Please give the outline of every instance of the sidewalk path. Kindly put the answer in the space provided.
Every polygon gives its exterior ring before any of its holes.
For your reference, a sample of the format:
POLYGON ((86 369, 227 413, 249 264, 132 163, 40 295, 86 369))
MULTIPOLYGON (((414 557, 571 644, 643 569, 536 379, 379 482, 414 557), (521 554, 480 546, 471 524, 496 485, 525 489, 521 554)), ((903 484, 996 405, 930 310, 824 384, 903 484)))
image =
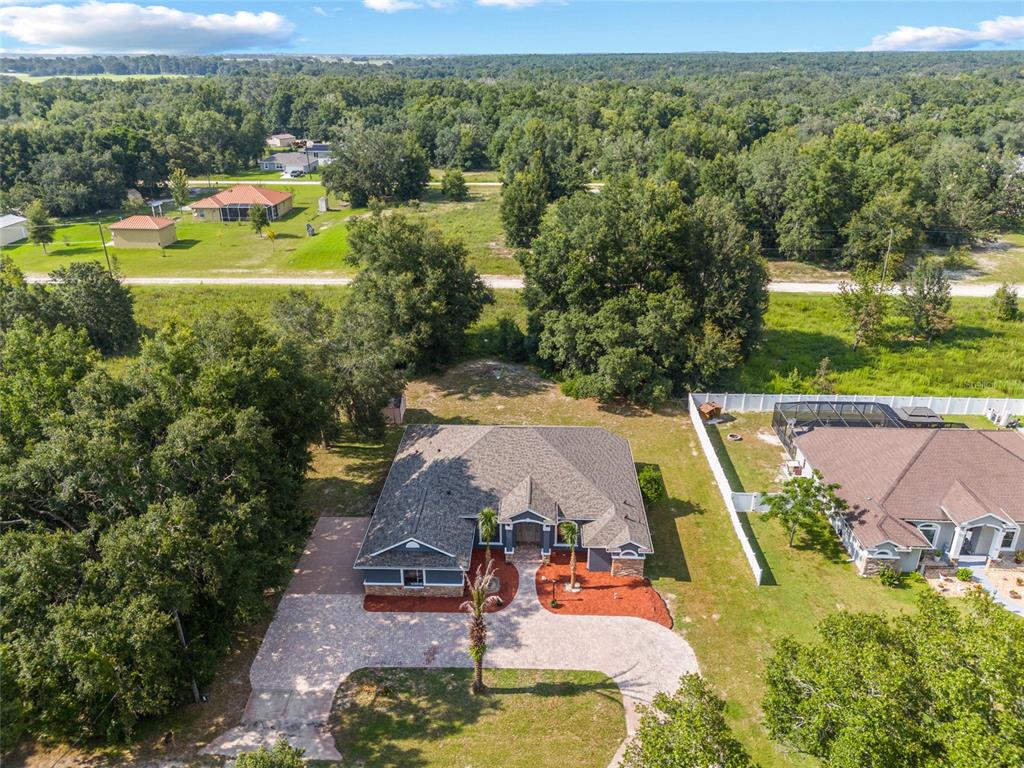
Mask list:
MULTIPOLYGON (((282 600, 250 671, 252 691, 242 722, 207 746, 203 752, 233 756, 273 742, 279 735, 305 750, 307 759, 340 760, 327 723, 336 689, 353 671, 366 667, 471 667, 466 651, 466 620, 463 614, 421 613, 372 613, 362 610, 362 594, 303 594, 290 589, 282 600)), ((694 651, 681 635, 653 622, 629 617, 561 616, 542 609, 535 589, 536 564, 520 567, 520 589, 510 606, 488 617, 489 635, 486 666, 503 668, 592 670, 604 673, 616 682, 622 693, 628 733, 633 733, 637 723, 636 704, 650 701, 656 692, 674 690, 681 674, 699 671, 694 651)), ((334 518, 317 526, 331 531, 357 520, 365 526, 365 518, 334 518)), ((306 552, 315 551, 322 562, 332 545, 328 541, 316 542, 316 532, 306 552)), ((338 561, 354 548, 338 546, 338 561)))

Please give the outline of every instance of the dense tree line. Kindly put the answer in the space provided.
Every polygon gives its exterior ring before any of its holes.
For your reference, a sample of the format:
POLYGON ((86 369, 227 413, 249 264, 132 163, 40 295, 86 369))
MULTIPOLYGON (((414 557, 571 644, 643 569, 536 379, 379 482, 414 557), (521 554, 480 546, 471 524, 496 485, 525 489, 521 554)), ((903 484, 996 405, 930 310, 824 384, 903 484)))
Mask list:
MULTIPOLYGON (((177 67, 218 73, 209 77, 135 81, 57 80, 34 84, 9 80, 0 94, 0 187, 9 208, 39 196, 54 214, 119 204, 128 186, 152 189, 176 166, 197 173, 237 170, 254 162, 266 132, 280 130, 346 144, 346 137, 362 137, 370 148, 387 136, 401 138, 399 148, 387 144, 383 157, 423 156, 431 166, 498 170, 513 188, 523 225, 514 240, 527 243, 537 230, 540 185, 548 203, 591 181, 629 173, 675 181, 690 199, 712 194, 732 202, 745 225, 760 235, 764 254, 805 260, 878 261, 888 254, 895 267, 924 247, 967 243, 994 229, 1019 225, 1024 208, 1024 187, 1018 158, 1024 153, 1024 126, 1019 119, 1021 57, 1020 53, 909 54, 461 57, 446 59, 395 59, 382 65, 298 57, 114 57, 8 61, 9 68, 55 71, 85 67, 170 72, 177 67)), ((337 184, 345 193, 413 197, 392 180, 379 189, 337 184)), ((371 150, 354 147, 355 159, 371 150)))

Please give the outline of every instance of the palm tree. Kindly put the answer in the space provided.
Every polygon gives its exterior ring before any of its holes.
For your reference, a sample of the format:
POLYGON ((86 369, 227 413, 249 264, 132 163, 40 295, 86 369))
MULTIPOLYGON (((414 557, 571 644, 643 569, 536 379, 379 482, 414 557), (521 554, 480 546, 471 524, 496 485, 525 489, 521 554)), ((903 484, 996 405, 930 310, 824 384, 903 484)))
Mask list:
POLYGON ((579 531, 577 525, 571 522, 564 522, 559 525, 559 533, 563 542, 569 545, 570 549, 570 589, 574 591, 577 587, 576 578, 576 547, 578 543, 579 535, 579 531))
POLYGON ((497 528, 498 524, 496 511, 490 507, 486 507, 480 511, 478 522, 481 538, 485 544, 485 565, 490 563, 491 559, 491 550, 490 543, 497 532, 497 528))
POLYGON ((460 606, 460 610, 466 610, 470 613, 468 653, 474 664, 474 675, 470 691, 474 694, 480 694, 485 688, 482 676, 483 662, 486 651, 486 641, 487 629, 485 621, 486 608, 498 600, 497 595, 487 595, 494 576, 494 562, 488 562, 486 568, 482 569, 478 567, 476 576, 471 580, 466 576, 469 589, 469 599, 460 606))

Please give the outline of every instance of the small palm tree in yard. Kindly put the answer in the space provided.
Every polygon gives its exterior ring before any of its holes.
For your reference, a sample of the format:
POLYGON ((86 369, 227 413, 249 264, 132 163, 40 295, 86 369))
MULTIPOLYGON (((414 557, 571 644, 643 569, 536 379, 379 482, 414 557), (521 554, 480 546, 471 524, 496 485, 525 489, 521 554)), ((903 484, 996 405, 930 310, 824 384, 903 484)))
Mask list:
POLYGON ((498 600, 497 596, 488 594, 494 575, 494 563, 489 561, 484 569, 478 568, 476 576, 471 580, 467 577, 470 597, 459 608, 470 613, 469 628, 469 655, 474 664, 474 674, 470 692, 480 694, 485 688, 482 677, 483 663, 487 645, 486 641, 487 631, 485 616, 487 608, 498 600))
POLYGON ((576 576, 576 548, 579 538, 579 531, 576 523, 564 522, 559 525, 559 533, 563 542, 567 544, 570 548, 570 590, 575 591, 577 587, 576 576))
POLYGON ((497 532, 497 526, 498 524, 496 511, 490 507, 485 507, 479 514, 478 522, 481 538, 485 544, 485 565, 490 563, 491 559, 491 548, 490 544, 497 532))

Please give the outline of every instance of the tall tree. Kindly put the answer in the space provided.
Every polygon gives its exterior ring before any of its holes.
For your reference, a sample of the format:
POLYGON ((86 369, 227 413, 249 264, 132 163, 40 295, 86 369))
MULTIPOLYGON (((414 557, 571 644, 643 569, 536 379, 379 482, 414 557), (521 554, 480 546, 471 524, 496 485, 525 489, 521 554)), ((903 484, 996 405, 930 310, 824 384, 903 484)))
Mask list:
POLYGON ((123 285, 118 275, 109 273, 97 262, 78 262, 51 272, 50 294, 58 319, 68 325, 85 329, 93 345, 104 354, 119 354, 130 350, 137 343, 140 332, 133 313, 134 298, 129 288, 123 285))
POLYGON ((651 706, 639 706, 640 722, 635 736, 628 744, 623 761, 623 768, 754 768, 752 761, 740 743, 731 732, 724 716, 725 702, 714 693, 702 676, 690 673, 683 676, 674 694, 660 692, 655 695, 651 706))
POLYGON ((487 638, 486 613, 489 606, 497 602, 497 596, 488 594, 494 578, 494 564, 491 560, 484 569, 478 568, 477 574, 471 578, 467 575, 469 599, 461 605, 461 610, 469 612, 469 642, 468 651, 474 666, 474 673, 470 691, 474 694, 481 694, 485 689, 482 672, 483 663, 487 648, 487 638))
POLYGON ((863 264, 854 271, 851 281, 841 281, 836 299, 854 335, 853 350, 862 345, 872 345, 880 339, 891 305, 891 284, 881 277, 880 269, 863 264))
POLYGON ((405 201, 419 197, 429 180, 429 166, 426 155, 411 135, 404 135, 385 128, 351 128, 345 131, 332 147, 333 161, 323 169, 322 178, 325 187, 330 193, 348 198, 354 208, 366 207, 370 199, 405 201))
POLYGON ((570 589, 575 590, 577 586, 576 575, 576 547, 578 543, 579 535, 579 529, 575 522, 564 522, 559 525, 558 531, 562 540, 570 549, 570 589))
POLYGON ((466 247, 461 243, 447 238, 424 222, 401 215, 378 215, 355 223, 350 231, 351 259, 362 268, 353 285, 352 313, 365 312, 367 317, 375 317, 393 338, 404 356, 403 362, 419 371, 434 370, 450 361, 461 347, 467 328, 478 319, 485 305, 493 301, 493 294, 482 282, 478 274, 468 265, 466 247))
POLYGON ((529 246, 538 233, 547 204, 545 179, 538 161, 529 165, 525 170, 515 173, 511 180, 503 186, 500 213, 506 241, 510 246, 524 248, 529 246))
POLYGON ((47 254, 46 245, 54 241, 54 226, 50 220, 49 213, 43 203, 38 199, 33 201, 25 208, 25 215, 27 222, 28 239, 31 243, 41 245, 44 253, 47 254))
POLYGON ((172 170, 169 180, 169 185, 172 197, 177 207, 181 208, 188 204, 190 199, 189 192, 189 183, 188 174, 184 169, 179 167, 172 170))
POLYGON ((910 326, 911 335, 917 338, 922 338, 929 342, 952 327, 953 321, 951 313, 952 303, 950 282, 944 273, 942 265, 934 261, 920 261, 913 270, 908 281, 901 285, 900 309, 910 326))

